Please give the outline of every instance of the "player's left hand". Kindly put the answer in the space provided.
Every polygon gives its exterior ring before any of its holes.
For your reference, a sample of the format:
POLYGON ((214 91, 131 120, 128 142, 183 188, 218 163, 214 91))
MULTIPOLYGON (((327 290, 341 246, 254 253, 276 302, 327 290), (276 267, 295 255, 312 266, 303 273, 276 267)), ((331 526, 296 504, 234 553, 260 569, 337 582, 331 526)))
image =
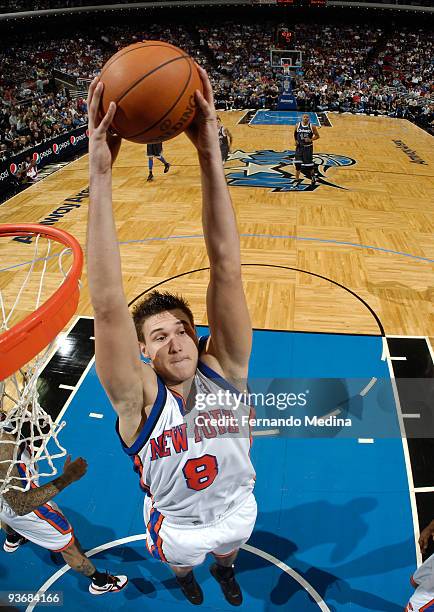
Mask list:
POLYGON ((196 109, 195 118, 187 129, 186 134, 201 155, 209 157, 215 155, 221 160, 218 135, 217 118, 214 102, 212 87, 206 71, 197 64, 196 67, 202 80, 203 94, 197 89, 195 93, 196 109))
POLYGON ((116 112, 116 104, 111 102, 107 112, 103 117, 101 113, 101 100, 103 89, 103 84, 97 76, 92 82, 89 88, 87 103, 88 109, 89 145, 89 153, 91 170, 104 173, 110 170, 118 154, 121 144, 121 137, 110 132, 110 127, 116 112))

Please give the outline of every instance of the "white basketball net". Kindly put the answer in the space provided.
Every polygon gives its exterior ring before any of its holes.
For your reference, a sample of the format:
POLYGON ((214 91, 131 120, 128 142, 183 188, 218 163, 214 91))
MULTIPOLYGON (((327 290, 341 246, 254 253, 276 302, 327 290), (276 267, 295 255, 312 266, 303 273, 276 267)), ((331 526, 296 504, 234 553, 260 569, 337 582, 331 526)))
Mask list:
MULTIPOLYGON (((1 455, 7 457, 0 461, 2 472, 0 476, 0 495, 11 489, 26 491, 42 476, 53 476, 58 472, 52 460, 65 456, 67 451, 62 447, 58 440, 59 433, 65 425, 64 421, 60 423, 55 422, 39 403, 38 379, 58 338, 51 342, 49 346, 21 369, 0 383, 0 445, 1 455), (17 470, 18 463, 25 474, 24 478, 17 470), (26 448, 25 461, 21 456, 24 446, 26 448), (6 439, 9 433, 14 439, 6 439), (5 451, 4 445, 8 445, 9 450, 5 451), (5 465, 8 469, 4 475, 5 465)), ((14 315, 19 306, 21 297, 25 296, 28 304, 28 294, 33 297, 32 309, 37 309, 44 300, 44 280, 48 279, 47 283, 51 292, 62 283, 67 274, 62 267, 63 256, 70 250, 47 238, 46 249, 40 246, 41 236, 37 234, 34 238, 33 260, 28 261, 28 269, 23 271, 24 278, 14 299, 6 296, 4 291, 0 286, 0 334, 13 327, 14 315), (63 249, 60 253, 52 254, 52 242, 63 249), (54 258, 58 258, 58 267, 53 265, 54 258), (44 249, 44 255, 39 254, 44 249)), ((26 259, 28 259, 28 245, 26 245, 26 259)))

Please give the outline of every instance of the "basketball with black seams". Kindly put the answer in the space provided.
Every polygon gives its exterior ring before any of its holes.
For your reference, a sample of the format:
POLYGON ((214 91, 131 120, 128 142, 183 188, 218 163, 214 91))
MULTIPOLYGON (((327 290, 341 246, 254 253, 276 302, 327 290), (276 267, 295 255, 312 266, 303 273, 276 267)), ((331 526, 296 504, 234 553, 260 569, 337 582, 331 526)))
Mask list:
POLYGON ((102 111, 106 114, 111 100, 116 103, 117 109, 110 129, 127 140, 139 143, 152 143, 166 141, 177 136, 189 126, 195 115, 196 105, 194 92, 198 88, 202 93, 202 83, 196 65, 190 56, 182 50, 168 43, 159 41, 143 41, 123 48, 109 59, 102 69, 100 79, 104 84, 102 99, 102 111))

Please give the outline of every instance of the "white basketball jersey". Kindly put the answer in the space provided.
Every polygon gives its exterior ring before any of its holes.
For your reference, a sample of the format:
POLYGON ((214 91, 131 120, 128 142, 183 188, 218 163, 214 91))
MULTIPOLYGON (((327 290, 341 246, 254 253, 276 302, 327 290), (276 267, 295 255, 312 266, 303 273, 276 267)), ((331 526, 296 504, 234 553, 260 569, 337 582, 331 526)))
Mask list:
POLYGON ((423 610, 427 612, 432 612, 434 609, 434 555, 431 555, 416 571, 412 577, 411 581, 416 590, 412 596, 404 612, 420 612, 423 610))
MULTIPOLYGON (((193 398, 192 407, 185 412, 185 403, 182 397, 166 387, 158 376, 158 395, 148 418, 134 444, 129 448, 121 441, 124 450, 132 459, 143 489, 151 496, 153 507, 171 522, 201 524, 211 523, 248 497, 254 486, 255 473, 250 458, 251 440, 249 422, 251 407, 241 401, 246 398, 213 370, 199 361, 189 398, 193 398)), ((207 338, 201 338, 201 347, 207 338)))

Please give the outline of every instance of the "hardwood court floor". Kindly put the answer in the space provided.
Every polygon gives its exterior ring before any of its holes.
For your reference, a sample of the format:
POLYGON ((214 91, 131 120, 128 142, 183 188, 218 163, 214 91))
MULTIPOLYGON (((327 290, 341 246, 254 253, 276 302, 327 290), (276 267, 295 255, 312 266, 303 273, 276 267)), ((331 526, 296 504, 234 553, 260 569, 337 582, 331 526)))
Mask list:
MULTIPOLYGON (((432 137, 405 120, 330 114, 333 127, 320 129, 321 138, 315 145, 315 153, 345 156, 356 160, 354 165, 327 169, 326 178, 344 189, 321 184, 314 192, 273 192, 272 188, 231 186, 230 190, 236 211, 241 235, 242 257, 246 290, 253 326, 257 328, 354 333, 378 333, 378 325, 369 310, 350 293, 325 279, 339 283, 357 294, 378 314, 387 334, 432 336, 434 327, 434 154, 432 137), (403 147, 415 152, 425 164, 415 163, 403 147)), ((146 183, 147 167, 144 146, 124 142, 113 175, 114 207, 121 249, 125 291, 129 301, 149 287, 171 277, 208 266, 201 228, 201 194, 198 166, 194 150, 185 135, 164 145, 164 154, 173 166, 165 176, 160 163, 155 162, 153 183, 146 183)), ((40 221, 88 186, 87 156, 84 156, 0 206, 0 223, 40 221)), ((282 151, 293 148, 292 127, 238 125, 242 112, 221 113, 224 123, 234 135, 234 151, 253 152, 263 150, 282 151)), ((161 287, 182 292, 190 299, 198 324, 205 323, 205 290, 208 276, 206 271, 192 273, 166 283, 161 287)), ((84 246, 88 199, 82 197, 75 207, 64 213, 55 226, 70 231, 84 246)), ((2 241, 0 248, 1 268, 27 260, 32 249, 30 245, 2 241)), ((79 314, 92 315, 85 272, 79 314)), ((227 174, 242 165, 253 180, 258 172, 256 165, 248 168, 239 158, 226 163, 227 174)), ((16 282, 16 269, 1 274, 1 288, 5 291, 16 282)))

